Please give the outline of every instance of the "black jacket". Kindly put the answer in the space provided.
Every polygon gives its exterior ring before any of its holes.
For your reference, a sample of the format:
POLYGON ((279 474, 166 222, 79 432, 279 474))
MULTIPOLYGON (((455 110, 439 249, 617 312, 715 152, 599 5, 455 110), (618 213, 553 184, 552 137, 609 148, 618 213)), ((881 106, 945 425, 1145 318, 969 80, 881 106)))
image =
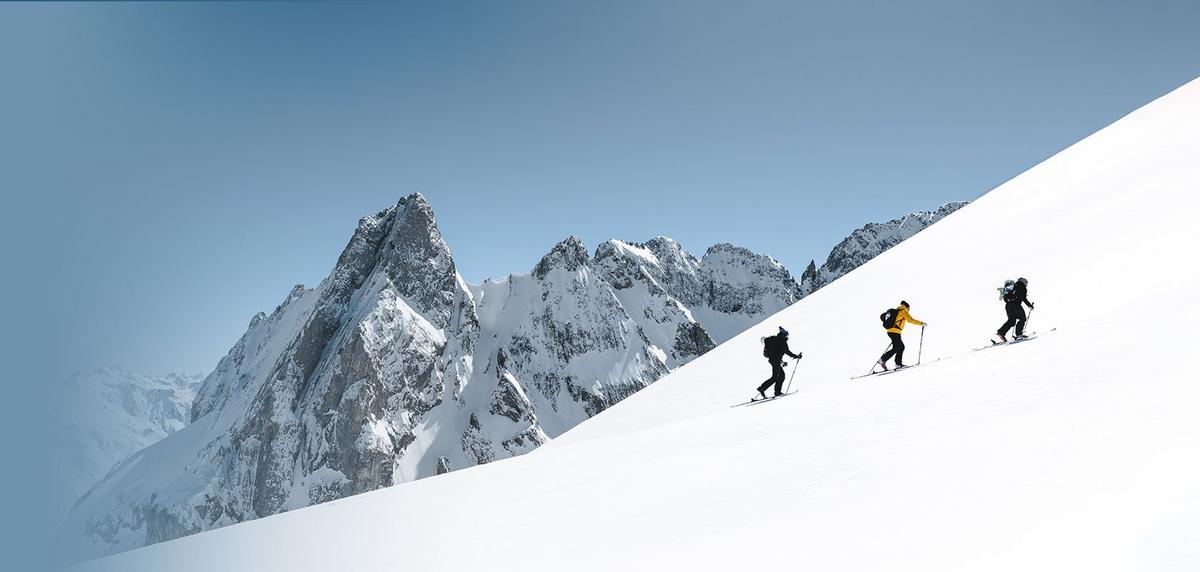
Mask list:
POLYGON ((800 356, 790 351, 786 338, 776 335, 765 338, 764 356, 770 361, 775 362, 781 361, 784 355, 792 356, 791 357, 799 360, 800 356))

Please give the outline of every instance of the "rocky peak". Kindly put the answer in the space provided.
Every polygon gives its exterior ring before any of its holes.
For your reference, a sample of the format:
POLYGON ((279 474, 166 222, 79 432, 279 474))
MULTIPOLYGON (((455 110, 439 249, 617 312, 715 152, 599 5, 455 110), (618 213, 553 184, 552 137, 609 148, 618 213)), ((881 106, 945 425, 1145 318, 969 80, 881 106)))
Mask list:
POLYGON ((686 251, 678 242, 668 237, 659 236, 648 241, 642 246, 654 253, 664 267, 669 267, 694 270, 700 264, 696 257, 686 251))
POLYGON ((818 270, 814 260, 810 260, 810 262, 802 273, 800 283, 802 291, 807 294, 815 291, 818 278, 818 270))
POLYGON ((381 267, 392 287, 411 305, 423 313, 427 319, 439 327, 446 327, 449 323, 456 290, 457 272, 449 249, 444 241, 437 225, 433 209, 421 194, 415 193, 401 199, 395 207, 395 217, 384 241, 379 245, 383 252, 380 257, 381 267))
POLYGON ((570 272, 576 271, 580 268, 589 266, 589 257, 586 247, 578 237, 572 235, 553 247, 538 263, 533 270, 533 277, 540 279, 545 278, 546 274, 557 267, 570 272))
POLYGON ((719 243, 709 247, 705 252, 704 257, 723 255, 732 257, 751 258, 757 256, 753 252, 746 248, 727 243, 719 243))

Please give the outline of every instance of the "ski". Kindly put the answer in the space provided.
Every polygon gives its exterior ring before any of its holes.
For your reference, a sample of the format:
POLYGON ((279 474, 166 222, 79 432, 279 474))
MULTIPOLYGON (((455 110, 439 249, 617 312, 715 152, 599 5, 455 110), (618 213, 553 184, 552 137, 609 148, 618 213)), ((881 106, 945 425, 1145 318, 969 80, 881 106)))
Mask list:
MULTIPOLYGON (((1035 332, 1020 338, 1016 338, 1002 342, 994 339, 990 339, 990 345, 976 348, 972 351, 978 351, 991 348, 1016 344, 1033 340, 1037 338, 1038 334, 1035 332)), ((1050 330, 1052 333, 1056 328, 1050 330)))
POLYGON ((769 401, 797 393, 799 392, 797 390, 774 396, 769 396, 765 398, 759 397, 757 395, 750 400, 730 406, 731 408, 765 402, 769 401))
POLYGON ((752 399, 749 405, 751 405, 771 401, 797 393, 797 391, 793 391, 777 395, 769 396, 765 398, 752 399))
POLYGON ((896 367, 891 369, 872 372, 867 374, 852 377, 849 379, 853 380, 877 376, 886 375, 908 370, 919 366, 913 365, 911 366, 896 367))

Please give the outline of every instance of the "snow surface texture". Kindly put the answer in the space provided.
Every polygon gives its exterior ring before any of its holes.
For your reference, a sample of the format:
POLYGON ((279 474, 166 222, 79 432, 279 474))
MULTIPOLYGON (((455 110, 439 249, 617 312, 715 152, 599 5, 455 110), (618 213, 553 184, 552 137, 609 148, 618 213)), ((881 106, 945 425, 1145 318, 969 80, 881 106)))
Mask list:
MULTIPOLYGON (((206 380, 191 409, 195 427, 170 442, 138 454, 87 495, 66 522, 62 553, 70 559, 101 555, 526 453, 801 298, 806 292, 777 260, 733 245, 718 243, 697 259, 667 237, 638 244, 612 240, 600 245, 592 258, 576 237, 560 242, 528 273, 472 287, 462 283, 424 197, 412 194, 395 207, 363 219, 330 277, 314 290, 298 286, 272 314, 255 316, 246 334, 206 380)), ((859 261, 940 218, 933 213, 918 214, 858 230, 882 237, 859 241, 859 261)))
MULTIPOLYGON (((947 219, 586 422, 530 454, 198 535, 83 564, 77 570, 449 570, 774 569, 853 570, 1200 570, 1200 415, 1200 393, 1191 352, 1200 311, 1193 298, 1200 275, 1193 228, 1200 198, 1200 81, 1195 81, 1117 122, 1003 185, 947 219), (864 373, 887 344, 876 315, 904 297, 916 317, 927 321, 922 366, 896 374, 850 382, 849 376, 864 373), (792 328, 793 346, 803 350, 795 397, 733 409, 767 373, 758 338, 782 324, 792 328), (1042 333, 1032 342, 977 351, 1005 318, 994 288, 1018 274, 1028 277, 1036 311, 1030 327, 1042 333)), ((908 327, 909 361, 915 364, 920 329, 908 327)))
POLYGON ((75 375, 55 387, 57 393, 51 402, 56 406, 53 448, 55 487, 55 517, 62 518, 77 499, 119 462, 136 452, 178 430, 188 423, 192 401, 204 377, 200 374, 171 374, 156 376, 133 373, 116 366, 107 366, 75 375))

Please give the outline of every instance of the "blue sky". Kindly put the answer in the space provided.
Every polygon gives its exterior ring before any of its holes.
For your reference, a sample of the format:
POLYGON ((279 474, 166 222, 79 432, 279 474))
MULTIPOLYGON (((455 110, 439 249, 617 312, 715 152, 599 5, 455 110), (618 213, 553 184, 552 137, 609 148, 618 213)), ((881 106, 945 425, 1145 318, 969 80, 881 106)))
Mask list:
POLYGON ((1200 75, 1200 2, 999 2, 541 2, 320 4, 316 3, 0 6, 0 45, 8 78, 0 150, 10 159, 5 194, 39 202, 18 211, 45 254, 49 277, 38 289, 49 296, 58 373, 110 362, 146 372, 209 371, 241 334, 254 312, 272 310, 296 282, 314 285, 328 272, 360 216, 380 210, 415 190, 430 198, 461 271, 469 281, 529 270, 554 243, 573 233, 593 247, 602 240, 672 236, 698 255, 713 242, 732 242, 773 255, 797 272, 857 226, 980 194, 1137 107, 1200 75))

